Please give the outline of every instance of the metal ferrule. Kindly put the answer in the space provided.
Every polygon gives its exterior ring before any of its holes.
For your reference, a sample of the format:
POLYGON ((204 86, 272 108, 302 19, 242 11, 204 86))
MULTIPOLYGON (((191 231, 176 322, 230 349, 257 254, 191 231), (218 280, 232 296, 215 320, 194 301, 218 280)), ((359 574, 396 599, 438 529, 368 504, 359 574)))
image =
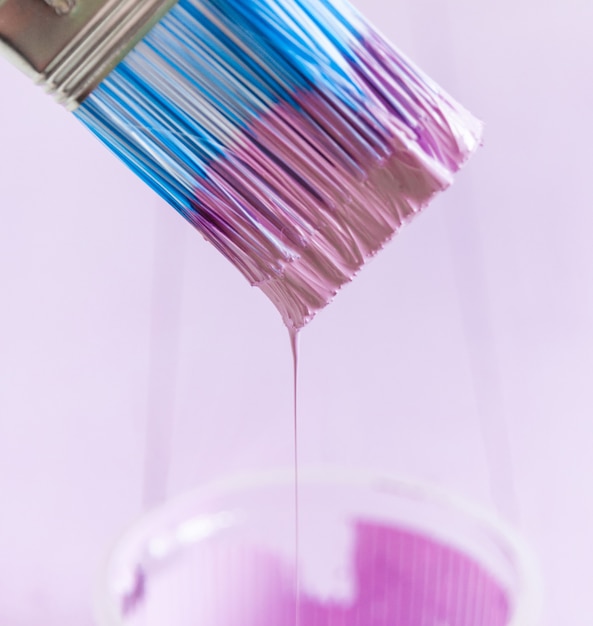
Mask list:
POLYGON ((71 110, 75 109, 117 64, 175 4, 178 0, 0 0, 0 54, 5 56, 39 83, 61 103, 71 110))

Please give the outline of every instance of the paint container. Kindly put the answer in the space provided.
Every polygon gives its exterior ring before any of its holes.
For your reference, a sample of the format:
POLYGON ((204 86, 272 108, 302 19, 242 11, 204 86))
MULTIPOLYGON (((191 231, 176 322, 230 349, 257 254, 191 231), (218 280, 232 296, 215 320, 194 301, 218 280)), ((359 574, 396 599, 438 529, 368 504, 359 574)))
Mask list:
POLYGON ((99 578, 96 600, 98 626, 306 626, 537 626, 540 602, 537 572, 522 541, 505 524, 438 489, 408 480, 374 474, 301 469, 299 485, 299 526, 298 549, 295 540, 294 475, 291 471, 239 477, 205 487, 170 501, 140 518, 116 543, 99 578))

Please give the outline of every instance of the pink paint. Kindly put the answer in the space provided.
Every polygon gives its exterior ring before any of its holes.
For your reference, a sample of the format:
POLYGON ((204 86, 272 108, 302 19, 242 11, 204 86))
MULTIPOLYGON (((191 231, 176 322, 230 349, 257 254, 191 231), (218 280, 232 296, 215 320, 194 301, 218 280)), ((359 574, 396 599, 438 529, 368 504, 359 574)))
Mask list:
POLYGON ((298 444, 299 440, 298 431, 298 367, 299 345, 299 329, 293 328, 289 328, 289 337, 293 362, 293 432, 294 450, 293 454, 294 468, 294 521, 295 539, 294 543, 295 565, 294 579, 295 591, 295 617, 294 622, 295 626, 300 626, 301 622, 300 601, 300 574, 299 570, 300 554, 300 517, 299 494, 299 463, 298 444))
POLYGON ((252 121, 223 159, 213 162, 208 176, 195 190, 196 215, 192 218, 206 235, 275 304, 288 328, 302 328, 396 232, 429 202, 435 193, 450 185, 454 173, 478 145, 481 124, 378 37, 370 33, 365 42, 354 51, 358 91, 339 98, 328 89, 295 93, 295 103, 279 102, 259 118, 252 121))
MULTIPOLYGON (((479 563, 459 550, 414 531, 359 519, 355 524, 350 567, 353 579, 353 592, 348 599, 329 598, 306 587, 301 588, 298 609, 299 623, 305 626, 508 626, 512 614, 507 594, 498 581, 479 563)), ((191 551, 153 569, 151 577, 138 574, 138 583, 127 597, 122 599, 123 625, 130 626, 171 624, 182 626, 295 626, 295 588, 290 570, 281 559, 261 549, 223 539, 210 540, 192 547, 191 551)))
POLYGON ((433 540, 426 536, 402 529, 369 522, 358 522, 353 559, 357 591, 351 603, 325 602, 321 599, 305 595, 301 601, 301 620, 305 626, 439 626, 443 624, 450 626, 505 626, 509 621, 510 607, 505 592, 488 572, 462 552, 433 540))

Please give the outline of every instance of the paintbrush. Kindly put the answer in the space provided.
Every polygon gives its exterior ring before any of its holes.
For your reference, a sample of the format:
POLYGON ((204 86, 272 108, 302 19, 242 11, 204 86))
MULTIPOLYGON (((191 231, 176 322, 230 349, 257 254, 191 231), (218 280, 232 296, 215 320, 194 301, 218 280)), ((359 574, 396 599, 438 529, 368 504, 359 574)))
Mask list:
POLYGON ((21 0, 0 0, 0 50, 44 87, 182 215, 275 303, 288 327, 296 330, 310 320, 386 241, 439 191, 449 186, 456 171, 479 143, 481 124, 377 33, 352 6, 340 0, 21 0))

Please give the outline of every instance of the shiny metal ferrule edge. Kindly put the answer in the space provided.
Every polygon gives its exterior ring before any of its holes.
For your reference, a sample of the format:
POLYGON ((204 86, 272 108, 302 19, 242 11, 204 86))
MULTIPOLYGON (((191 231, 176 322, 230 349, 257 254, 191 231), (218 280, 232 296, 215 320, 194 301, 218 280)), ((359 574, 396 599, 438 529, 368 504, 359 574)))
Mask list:
POLYGON ((78 0, 65 3, 49 2, 45 0, 0 0, 0 54, 6 57, 41 85, 69 110, 74 110, 84 99, 118 63, 175 4, 178 0, 78 0))

